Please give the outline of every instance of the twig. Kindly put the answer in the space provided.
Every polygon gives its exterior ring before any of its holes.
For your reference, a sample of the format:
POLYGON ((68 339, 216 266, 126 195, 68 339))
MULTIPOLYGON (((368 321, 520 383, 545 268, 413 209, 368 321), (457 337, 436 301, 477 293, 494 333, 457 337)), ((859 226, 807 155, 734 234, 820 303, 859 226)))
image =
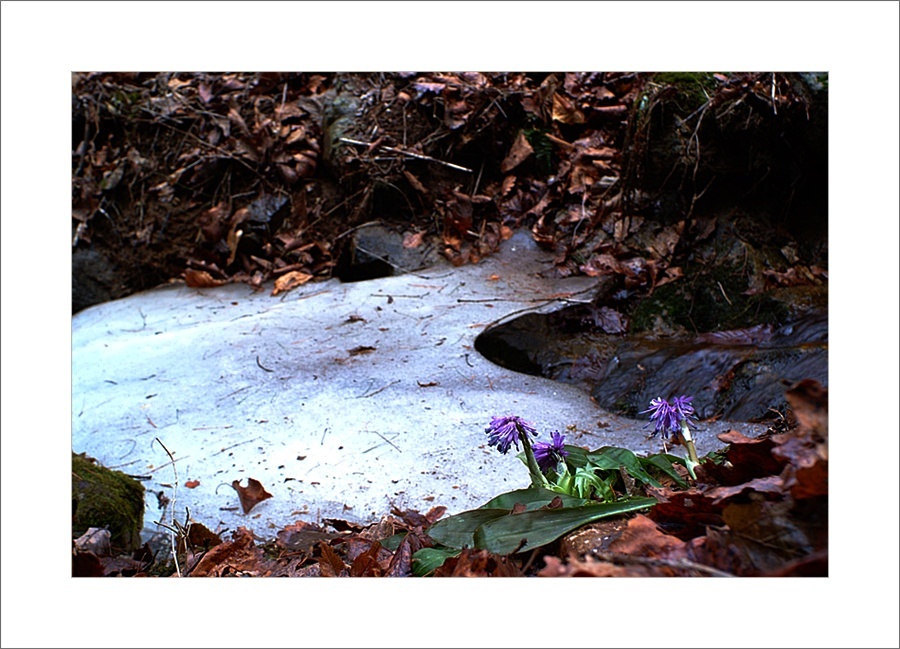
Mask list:
MULTIPOLYGON (((443 165, 455 169, 469 173, 474 173, 473 170, 425 155, 416 153, 395 147, 383 146, 381 148, 387 151, 405 156, 428 161, 443 165)), ((373 143, 369 143, 342 137, 339 141, 360 146, 370 147, 373 143)))
POLYGON ((242 441, 223 448, 219 452, 213 453, 210 457, 223 453, 226 451, 241 445, 255 441, 260 437, 254 437, 254 438, 247 440, 242 441))
POLYGON ((382 293, 370 294, 370 296, 375 297, 399 298, 421 299, 425 297, 431 293, 427 292, 421 295, 390 294, 382 293))
POLYGON ((775 97, 776 91, 776 79, 774 71, 772 74, 771 91, 771 98, 774 115, 778 116, 777 115, 777 106, 775 97))
MULTIPOLYGON (((172 454, 157 436, 154 440, 159 443, 166 453, 170 458, 175 479, 175 487, 173 491, 172 502, 173 522, 175 522, 174 514, 178 487, 178 479, 176 461, 172 454)), ((170 538, 171 538, 173 558, 178 576, 182 576, 181 570, 178 562, 176 541, 174 532, 172 533, 170 538)))
POLYGON ((717 281, 717 284, 723 296, 730 306, 734 306, 730 300, 725 292, 721 282, 717 281))
POLYGON ((397 379, 373 392, 369 393, 367 392, 355 398, 368 398, 377 394, 381 392, 391 386, 395 384, 400 382, 400 379, 397 379))
POLYGON ((160 466, 150 470, 149 473, 153 473, 174 463, 180 460, 187 459, 191 456, 186 455, 181 458, 175 459, 172 460, 172 461, 160 466))
POLYGON ((260 369, 265 370, 263 371, 268 372, 270 373, 275 371, 266 367, 261 364, 259 356, 257 354, 256 359, 256 363, 260 369))
POLYGON ((402 453, 402 450, 394 444, 391 440, 387 439, 384 435, 377 431, 367 431, 375 434, 382 438, 382 439, 397 450, 402 453))
POLYGON ((652 558, 592 550, 591 555, 605 562, 621 565, 642 565, 650 567, 667 567, 684 570, 691 570, 718 577, 734 577, 735 575, 712 567, 685 559, 673 560, 658 558, 652 558))
POLYGON ((133 451, 137 444, 136 440, 132 439, 133 440, 129 440, 132 442, 132 446, 130 450, 126 453, 117 459, 123 459, 129 455, 133 451))
POLYGON ((526 562, 521 569, 523 574, 526 573, 533 563, 537 556, 537 554, 541 549, 541 547, 536 547, 532 552, 529 558, 526 562))
POLYGON ((472 191, 470 196, 474 197, 477 193, 481 180, 484 167, 484 159, 483 159, 480 167, 478 175, 475 182, 474 187, 472 191))

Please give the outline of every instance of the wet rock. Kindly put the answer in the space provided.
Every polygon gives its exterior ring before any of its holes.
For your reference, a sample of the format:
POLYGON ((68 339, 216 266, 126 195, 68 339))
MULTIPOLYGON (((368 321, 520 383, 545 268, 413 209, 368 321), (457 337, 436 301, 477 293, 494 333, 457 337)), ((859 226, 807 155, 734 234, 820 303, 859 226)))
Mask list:
POLYGON ((559 325, 563 316, 557 312, 549 314, 527 314, 505 324, 488 329, 476 339, 475 348, 491 361, 513 370, 582 385, 602 408, 629 416, 637 416, 653 398, 691 394, 700 418, 722 417, 738 421, 760 420, 788 407, 783 394, 787 384, 811 377, 827 385, 828 346, 827 341, 827 315, 820 313, 806 316, 785 326, 758 325, 738 330, 711 332, 691 338, 658 338, 651 335, 613 335, 598 331, 567 331, 559 325))
MULTIPOLYGON (((652 341, 638 337, 624 341, 605 364, 598 358, 594 365, 592 396, 601 407, 634 415, 644 409, 653 397, 669 398, 679 394, 693 394, 699 418, 721 417, 741 421, 759 420, 774 415, 770 410, 784 411, 787 407, 784 392, 786 385, 807 378, 814 378, 827 385, 827 318, 817 316, 775 330, 759 328, 700 336, 689 342, 652 341)), ((574 371, 569 378, 578 377, 574 371)))

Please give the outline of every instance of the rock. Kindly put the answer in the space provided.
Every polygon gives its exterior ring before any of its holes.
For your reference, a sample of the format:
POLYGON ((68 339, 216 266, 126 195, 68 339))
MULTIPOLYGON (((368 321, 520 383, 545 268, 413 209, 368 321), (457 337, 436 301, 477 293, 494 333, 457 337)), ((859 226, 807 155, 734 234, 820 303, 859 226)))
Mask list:
POLYGON ((75 249, 72 256, 72 314, 76 313, 84 308, 111 300, 124 295, 114 264, 106 257, 94 249, 75 249))
POLYGON ((335 270, 335 274, 342 282, 353 282, 413 272, 431 266, 438 261, 439 256, 435 246, 425 242, 414 248, 403 247, 404 238, 402 234, 383 225, 375 223, 362 226, 355 231, 350 245, 346 246, 335 270))
POLYGON ((111 543, 116 548, 126 552, 132 551, 141 545, 140 533, 143 526, 144 500, 144 487, 137 481, 118 471, 112 471, 94 462, 85 455, 72 453, 72 527, 73 537, 79 537, 90 528, 103 528, 109 530, 111 543))
POLYGON ((653 398, 669 398, 682 394, 694 395, 698 416, 702 419, 718 416, 735 421, 756 421, 771 415, 770 409, 783 411, 788 407, 784 394, 786 384, 808 378, 816 379, 826 385, 828 373, 827 315, 820 312, 806 315, 780 328, 758 325, 738 330, 711 332, 691 338, 659 338, 653 335, 612 335, 596 331, 566 331, 567 318, 557 312, 546 314, 525 314, 506 323, 488 329, 476 338, 475 348, 492 362, 516 371, 581 385, 586 388, 599 406, 610 411, 633 417, 645 409, 653 398))

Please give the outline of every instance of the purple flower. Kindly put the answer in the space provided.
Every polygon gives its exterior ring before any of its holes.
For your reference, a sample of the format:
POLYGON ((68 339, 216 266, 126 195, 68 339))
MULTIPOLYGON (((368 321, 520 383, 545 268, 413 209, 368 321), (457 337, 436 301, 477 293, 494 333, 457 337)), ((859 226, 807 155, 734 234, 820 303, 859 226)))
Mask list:
POLYGON ((671 404, 662 398, 653 399, 648 410, 642 412, 650 412, 651 423, 655 423, 655 430, 650 436, 654 436, 661 431, 664 439, 668 439, 670 433, 676 432, 680 429, 682 421, 690 421, 695 409, 690 404, 694 397, 684 395, 673 399, 671 404))
POLYGON ((551 443, 537 442, 533 445, 535 459, 543 472, 556 468, 558 464, 564 457, 569 455, 568 451, 564 450, 564 435, 556 431, 551 434, 551 443))
POLYGON ((517 451, 521 434, 522 435, 529 433, 537 437, 537 432, 533 424, 522 419, 516 416, 493 416, 491 423, 484 431, 489 434, 489 445, 496 446, 501 453, 506 454, 511 445, 515 444, 517 451))

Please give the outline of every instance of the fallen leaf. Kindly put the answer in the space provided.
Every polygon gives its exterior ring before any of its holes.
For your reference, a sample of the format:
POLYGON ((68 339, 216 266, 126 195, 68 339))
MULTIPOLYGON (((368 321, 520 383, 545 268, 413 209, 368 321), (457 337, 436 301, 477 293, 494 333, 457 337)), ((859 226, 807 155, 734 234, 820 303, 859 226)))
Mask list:
POLYGON ((358 346, 354 348, 347 351, 350 356, 353 356, 370 353, 376 350, 376 348, 371 346, 358 346))
POLYGON ((317 524, 303 521, 299 521, 287 526, 277 533, 276 546, 295 552, 303 552, 311 554, 315 545, 322 541, 328 542, 340 536, 337 532, 327 532, 317 524))
POLYGON ((191 521, 189 527, 187 538, 181 540, 179 545, 181 549, 188 549, 194 554, 206 551, 223 543, 221 538, 210 530, 203 524, 196 521, 191 521), (187 548, 183 547, 185 539, 187 542, 187 548))
POLYGON ((231 486, 237 491, 244 514, 249 513, 256 505, 264 500, 274 497, 268 493, 260 482, 252 478, 248 478, 248 487, 242 487, 239 480, 234 480, 231 486))
POLYGON ((485 550, 476 550, 468 548, 462 550, 458 557, 451 557, 439 568, 434 573, 435 577, 514 577, 523 576, 521 571, 514 560, 507 556, 498 555, 485 550))
POLYGON ((585 116, 574 104, 569 98, 557 92, 552 96, 552 119, 566 124, 583 124, 585 121, 585 116))
POLYGON ((630 520, 620 536, 608 546, 610 551, 629 555, 650 557, 667 556, 684 550, 685 542, 675 536, 664 533, 653 519, 638 513, 634 518, 630 520))
POLYGON ((186 482, 185 483, 184 487, 191 489, 193 489, 200 485, 200 481, 198 480, 190 480, 186 482))
POLYGON ((90 527, 87 531, 74 541, 76 552, 91 553, 97 557, 109 556, 111 553, 111 543, 110 545, 111 534, 108 530, 100 528, 90 527))
POLYGON ((338 577, 347 575, 347 566, 328 543, 322 541, 317 546, 321 555, 318 561, 320 568, 322 577, 338 577))
POLYGON ((425 232, 426 231, 410 232, 405 235, 402 242, 402 247, 409 249, 413 249, 421 246, 424 240, 425 232))
POLYGON ((218 280, 213 278, 208 272, 193 269, 189 269, 184 272, 184 278, 188 287, 195 288, 207 288, 220 286, 226 283, 225 280, 218 280))
POLYGON ((505 159, 501 162, 500 171, 505 174, 519 165, 535 152, 528 141, 523 131, 520 131, 509 152, 505 159))
POLYGON ((273 290, 271 294, 273 296, 278 295, 279 293, 288 291, 307 282, 312 279, 313 275, 300 271, 291 271, 276 279, 273 290))
POLYGON ((423 185, 419 179, 407 170, 403 170, 403 173, 414 189, 425 196, 429 195, 427 188, 423 185))
POLYGON ((255 545, 253 534, 248 528, 240 527, 233 534, 233 540, 224 542, 210 549, 201 559, 194 569, 189 573, 189 577, 213 577, 246 572, 258 574, 265 571, 268 563, 262 549, 255 545))
POLYGON ((100 577, 104 576, 104 568, 98 557, 91 552, 85 552, 73 551, 72 577, 100 577))
POLYGON ((506 196, 515 185, 516 181, 516 175, 510 175, 506 176, 502 182, 500 196, 506 196))

